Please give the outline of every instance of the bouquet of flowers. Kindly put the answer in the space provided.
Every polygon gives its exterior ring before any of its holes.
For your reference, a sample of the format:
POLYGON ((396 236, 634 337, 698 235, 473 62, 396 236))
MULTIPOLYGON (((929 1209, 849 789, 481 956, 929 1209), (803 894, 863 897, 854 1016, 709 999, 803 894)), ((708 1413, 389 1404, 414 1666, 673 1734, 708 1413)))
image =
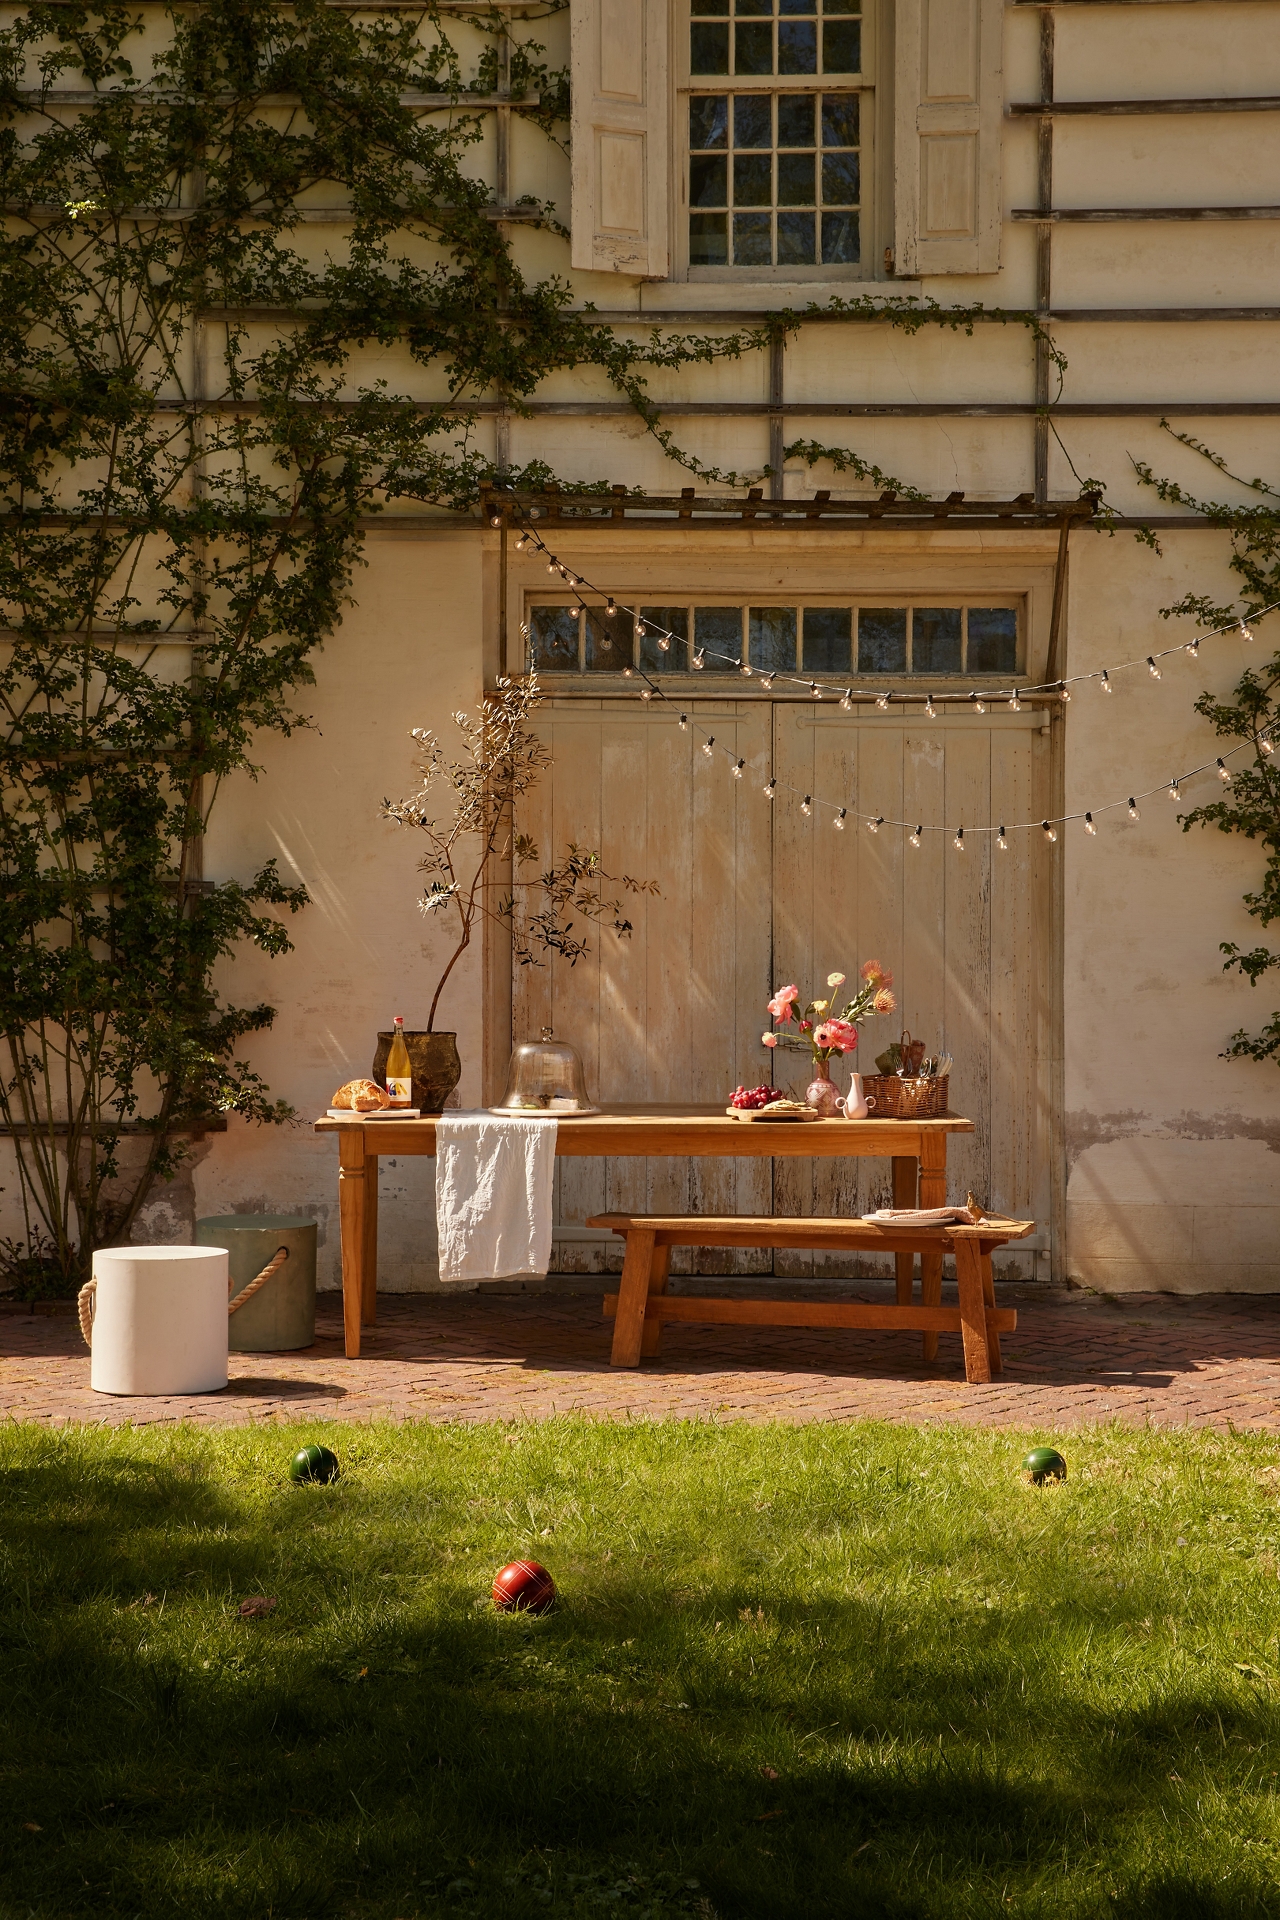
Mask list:
POLYGON ((798 987, 793 984, 778 990, 767 1006, 777 1028, 761 1034, 763 1045, 810 1052, 819 1075, 828 1077, 828 1064, 833 1054, 846 1055, 858 1047, 857 1023, 873 1016, 893 1013, 898 1005, 891 989, 893 976, 872 959, 860 968, 860 983, 843 1008, 838 1007, 839 989, 846 984, 847 975, 835 971, 827 977, 829 998, 812 1000, 800 1011, 798 987))

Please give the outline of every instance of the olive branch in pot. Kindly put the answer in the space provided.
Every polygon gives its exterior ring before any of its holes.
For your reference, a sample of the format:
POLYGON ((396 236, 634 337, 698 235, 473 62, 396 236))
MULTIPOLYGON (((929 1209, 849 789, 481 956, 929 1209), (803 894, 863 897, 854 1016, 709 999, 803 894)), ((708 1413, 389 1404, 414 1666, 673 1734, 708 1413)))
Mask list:
POLYGON ((452 716, 464 744, 461 758, 451 759, 434 730, 414 728, 419 785, 405 800, 383 802, 382 815, 422 834, 427 844, 417 869, 428 881, 418 906, 427 918, 452 923, 458 935, 432 996, 426 1031, 433 1032, 437 1007, 450 975, 469 946, 478 921, 488 919, 509 931, 515 957, 522 965, 540 965, 553 953, 573 964, 590 949, 587 939, 575 930, 579 920, 611 928, 618 937, 629 937, 634 928, 622 911, 622 897, 605 898, 599 889, 602 881, 631 894, 659 895, 657 882, 607 874, 598 853, 571 842, 560 861, 541 873, 512 881, 512 891, 492 904, 487 893, 493 863, 512 862, 513 876, 542 858, 534 840, 514 829, 515 803, 534 788, 552 761, 552 753, 528 722, 543 697, 535 674, 518 679, 503 678, 481 700, 478 718, 461 711, 452 716), (450 803, 441 816, 440 800, 450 803), (530 911, 516 911, 527 900, 530 911))

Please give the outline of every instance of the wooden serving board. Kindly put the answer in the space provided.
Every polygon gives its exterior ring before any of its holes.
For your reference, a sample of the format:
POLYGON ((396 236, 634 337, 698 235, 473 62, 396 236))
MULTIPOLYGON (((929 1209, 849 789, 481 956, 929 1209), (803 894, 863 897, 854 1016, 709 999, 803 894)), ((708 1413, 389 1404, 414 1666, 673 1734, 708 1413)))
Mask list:
POLYGON ((746 1122, 771 1120, 777 1123, 818 1121, 823 1117, 814 1110, 799 1111, 791 1110, 778 1112, 775 1107, 767 1106, 759 1109, 748 1109, 726 1108, 726 1114, 735 1119, 746 1122))

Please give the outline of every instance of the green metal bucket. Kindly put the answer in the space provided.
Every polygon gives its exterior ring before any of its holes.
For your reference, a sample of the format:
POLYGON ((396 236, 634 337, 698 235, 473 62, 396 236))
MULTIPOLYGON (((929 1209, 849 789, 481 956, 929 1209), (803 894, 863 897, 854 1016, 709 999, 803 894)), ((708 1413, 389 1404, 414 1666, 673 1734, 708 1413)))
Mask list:
POLYGON ((282 1246, 289 1256, 265 1284, 229 1318, 229 1350, 243 1352, 278 1352, 308 1348, 314 1343, 317 1246, 317 1222, 300 1216, 234 1214, 202 1218, 196 1222, 196 1244, 226 1249, 229 1257, 230 1294, 233 1298, 269 1264, 282 1246))

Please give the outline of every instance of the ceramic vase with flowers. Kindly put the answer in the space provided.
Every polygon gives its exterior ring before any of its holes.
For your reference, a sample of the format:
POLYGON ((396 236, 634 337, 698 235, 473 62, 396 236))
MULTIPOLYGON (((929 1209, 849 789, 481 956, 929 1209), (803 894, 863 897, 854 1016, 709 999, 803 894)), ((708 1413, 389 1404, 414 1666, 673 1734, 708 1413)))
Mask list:
POLYGON ((858 1045, 858 1023, 871 1017, 896 1011, 897 1002, 891 990, 892 975, 873 959, 861 966, 858 986, 841 1008, 839 990, 846 984, 847 976, 839 971, 827 975, 828 998, 812 1000, 801 1010, 799 990, 795 983, 778 990, 767 1005, 775 1026, 761 1036, 764 1045, 772 1049, 780 1046, 811 1054, 815 1076, 806 1090, 806 1102, 825 1118, 837 1116, 839 1091, 828 1070, 832 1058, 853 1053, 858 1045))

